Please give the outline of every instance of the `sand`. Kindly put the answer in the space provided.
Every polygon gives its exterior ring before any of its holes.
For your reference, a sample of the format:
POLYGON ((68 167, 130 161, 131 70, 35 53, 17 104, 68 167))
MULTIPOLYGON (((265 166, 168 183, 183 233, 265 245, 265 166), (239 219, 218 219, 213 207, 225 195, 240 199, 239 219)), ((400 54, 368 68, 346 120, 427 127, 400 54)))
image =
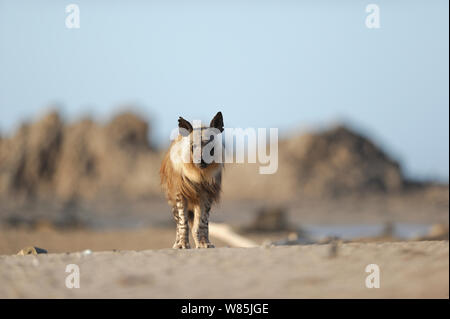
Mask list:
POLYGON ((423 241, 418 242, 350 243, 338 245, 335 257, 331 245, 311 245, 244 248, 229 248, 178 250, 168 249, 136 251, 110 251, 86 253, 53 253, 28 256, 0 255, 0 298, 7 298, 449 298, 449 241, 423 241), (367 264, 377 264, 380 269, 380 288, 367 288, 365 282, 368 275, 365 271, 367 264), (65 271, 68 264, 77 264, 80 270, 80 288, 67 288, 65 284, 68 275, 65 271))

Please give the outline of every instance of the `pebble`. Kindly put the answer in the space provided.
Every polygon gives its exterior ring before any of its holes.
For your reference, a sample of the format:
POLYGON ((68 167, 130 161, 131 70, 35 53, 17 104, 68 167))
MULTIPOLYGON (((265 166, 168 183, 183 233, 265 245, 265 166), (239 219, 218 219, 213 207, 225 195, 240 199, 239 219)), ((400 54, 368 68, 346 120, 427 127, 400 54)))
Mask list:
POLYGON ((83 256, 87 256, 92 254, 92 251, 89 249, 87 249, 83 251, 82 254, 83 256))
POLYGON ((17 254, 18 255, 24 256, 25 255, 32 255, 43 254, 47 254, 47 250, 37 247, 29 246, 31 247, 26 247, 20 250, 17 254))

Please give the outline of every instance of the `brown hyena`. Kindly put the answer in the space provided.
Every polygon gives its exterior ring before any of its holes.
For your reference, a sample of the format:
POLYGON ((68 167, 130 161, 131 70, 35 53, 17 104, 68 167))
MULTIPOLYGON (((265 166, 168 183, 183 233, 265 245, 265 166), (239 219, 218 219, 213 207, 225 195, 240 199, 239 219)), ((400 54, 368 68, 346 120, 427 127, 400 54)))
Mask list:
POLYGON ((218 201, 221 189, 221 180, 223 165, 222 154, 222 146, 217 147, 216 138, 224 130, 222 113, 218 112, 211 122, 209 127, 194 127, 181 116, 178 121, 179 133, 170 146, 162 162, 160 170, 161 184, 165 192, 175 220, 177 225, 176 232, 176 238, 173 248, 180 249, 190 248, 189 241, 189 228, 195 241, 196 248, 211 248, 215 247, 209 242, 208 229, 209 214, 212 204, 218 201))

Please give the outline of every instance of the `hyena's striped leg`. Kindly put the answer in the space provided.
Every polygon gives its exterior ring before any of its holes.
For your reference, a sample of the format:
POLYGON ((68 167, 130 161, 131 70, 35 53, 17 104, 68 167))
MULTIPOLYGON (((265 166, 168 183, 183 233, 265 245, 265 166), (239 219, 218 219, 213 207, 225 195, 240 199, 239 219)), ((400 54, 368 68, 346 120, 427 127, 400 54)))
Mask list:
POLYGON ((176 223, 176 237, 175 242, 173 246, 174 247, 180 243, 180 231, 179 233, 178 228, 179 220, 178 211, 176 207, 177 206, 173 206, 172 208, 172 212, 174 219, 176 223))
POLYGON ((214 248, 214 246, 209 240, 209 226, 208 228, 209 219, 210 205, 209 203, 202 206, 195 207, 194 212, 194 218, 192 230, 192 234, 197 248, 214 248))
POLYGON ((189 240, 189 228, 188 223, 187 212, 185 202, 181 198, 177 198, 176 204, 173 208, 174 217, 177 224, 176 233, 176 239, 173 248, 178 249, 190 249, 189 240))

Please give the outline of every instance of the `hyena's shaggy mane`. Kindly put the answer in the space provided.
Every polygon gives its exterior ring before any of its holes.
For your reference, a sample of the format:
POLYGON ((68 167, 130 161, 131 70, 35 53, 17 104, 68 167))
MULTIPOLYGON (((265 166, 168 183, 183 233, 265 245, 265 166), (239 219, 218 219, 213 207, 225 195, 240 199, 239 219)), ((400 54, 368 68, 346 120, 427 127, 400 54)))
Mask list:
POLYGON ((176 144, 180 142, 181 137, 173 141, 162 162, 160 170, 161 185, 165 192, 168 200, 172 204, 176 202, 176 197, 179 193, 189 204, 196 205, 205 202, 212 204, 219 201, 221 190, 221 183, 222 165, 217 163, 211 163, 206 169, 201 169, 192 163, 180 163, 180 167, 176 167, 170 158, 171 150, 176 144))

